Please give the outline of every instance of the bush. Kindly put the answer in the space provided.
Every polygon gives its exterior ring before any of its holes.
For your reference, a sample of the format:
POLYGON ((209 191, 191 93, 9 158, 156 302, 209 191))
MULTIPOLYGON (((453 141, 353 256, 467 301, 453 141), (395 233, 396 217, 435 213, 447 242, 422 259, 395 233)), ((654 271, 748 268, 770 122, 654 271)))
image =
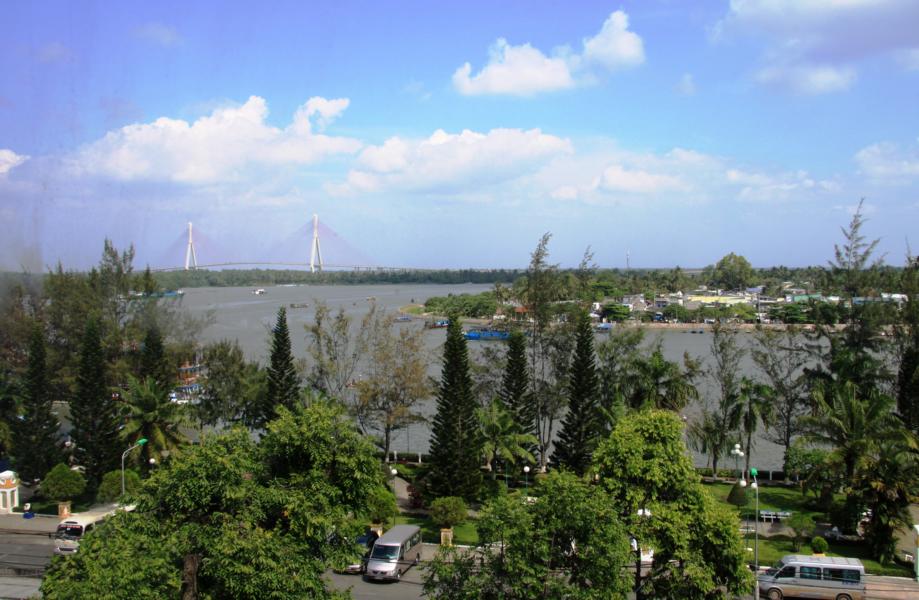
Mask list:
POLYGON ((368 512, 368 516, 373 523, 384 523, 394 516, 397 512, 396 498, 388 488, 379 485, 369 496, 367 500, 368 512))
MULTIPOLYGON (((97 499, 99 502, 108 503, 117 501, 121 499, 121 470, 115 470, 107 473, 103 476, 102 481, 97 492, 97 499)), ((133 470, 125 470, 125 490, 127 495, 132 495, 139 491, 141 484, 141 479, 137 472, 133 470)))
POLYGON ((747 505, 748 495, 748 487, 742 487, 736 482, 732 487, 727 498, 728 503, 740 507, 747 505))
POLYGON ((815 536, 810 543, 813 553, 818 554, 823 554, 827 552, 829 545, 827 541, 823 537, 819 536, 815 536))
POLYGON ((815 528, 815 523, 812 517, 806 513, 796 512, 787 520, 787 525, 793 530, 794 534, 792 541, 793 543, 793 551, 796 552, 800 550, 803 540, 811 535, 815 528))
POLYGON ((41 484, 41 494, 47 498, 60 502, 70 501, 84 492, 86 485, 86 481, 82 474, 77 471, 71 470, 65 463, 59 463, 47 474, 41 484))
POLYGON ((430 516, 432 520, 442 528, 451 528, 467 519, 467 507, 463 499, 458 497, 442 497, 433 501, 430 506, 430 516))

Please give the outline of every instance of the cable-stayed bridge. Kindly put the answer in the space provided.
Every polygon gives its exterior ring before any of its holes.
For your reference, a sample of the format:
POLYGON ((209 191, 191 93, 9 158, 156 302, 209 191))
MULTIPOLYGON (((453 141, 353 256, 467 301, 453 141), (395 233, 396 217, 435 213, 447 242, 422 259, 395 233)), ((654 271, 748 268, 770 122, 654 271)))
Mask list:
POLYGON ((375 264, 352 246, 332 229, 319 222, 318 215, 314 214, 311 225, 304 225, 286 239, 282 240, 268 253, 272 256, 303 256, 305 261, 290 260, 263 260, 233 259, 215 260, 213 252, 204 253, 199 261, 199 250, 202 244, 212 251, 217 250, 219 245, 188 223, 186 232, 179 236, 169 249, 169 256, 179 257, 178 246, 184 250, 184 263, 177 261, 175 265, 150 268, 155 272, 237 267, 280 267, 308 269, 312 272, 320 272, 324 270, 373 270, 393 271, 420 270, 410 267, 383 266, 375 264), (323 242, 331 241, 337 255, 350 255, 350 260, 339 258, 330 263, 323 259, 323 242), (307 239, 310 243, 309 262, 305 260, 304 244, 307 239))

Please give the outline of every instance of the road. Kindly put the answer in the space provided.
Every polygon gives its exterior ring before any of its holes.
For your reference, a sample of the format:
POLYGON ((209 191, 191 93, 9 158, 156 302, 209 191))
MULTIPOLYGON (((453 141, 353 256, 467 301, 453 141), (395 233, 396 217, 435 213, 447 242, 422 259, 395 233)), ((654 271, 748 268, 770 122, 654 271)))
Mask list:
POLYGON ((352 599, 357 600, 413 600, 422 598, 422 573, 420 568, 411 568, 405 573, 399 582, 382 582, 364 581, 360 575, 344 575, 328 572, 326 577, 331 583, 332 588, 344 591, 350 588, 352 599))
POLYGON ((42 571, 50 562, 53 551, 53 541, 46 536, 25 534, 16 534, 0 533, 0 570, 6 575, 28 575, 42 571))

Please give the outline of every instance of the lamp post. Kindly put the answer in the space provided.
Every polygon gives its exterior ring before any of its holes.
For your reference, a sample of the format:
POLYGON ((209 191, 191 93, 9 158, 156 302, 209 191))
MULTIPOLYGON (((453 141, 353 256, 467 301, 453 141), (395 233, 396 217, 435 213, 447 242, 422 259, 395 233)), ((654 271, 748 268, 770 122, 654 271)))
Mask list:
POLYGON ((735 470, 737 470, 739 475, 739 481, 744 479, 741 473, 740 475, 739 463, 739 459, 745 456, 744 452, 741 450, 740 443, 735 443, 734 447, 730 453, 734 456, 735 460, 735 470))
MULTIPOLYGON (((635 596, 636 600, 643 600, 644 597, 641 588, 642 573, 641 575, 642 562, 641 547, 637 535, 632 535, 632 549, 636 552, 635 575, 635 596)), ((639 519, 637 524, 640 529, 644 519, 650 518, 652 514, 650 510, 646 508, 639 508, 637 512, 639 519)))
POLYGON ((751 488, 755 490, 755 505, 756 519, 755 524, 754 563, 754 570, 756 579, 755 588, 755 598, 759 598, 759 582, 758 577, 759 573, 758 550, 758 535, 759 513, 758 486, 757 476, 758 472, 756 468, 750 468, 750 475, 753 481, 750 483, 751 488))
POLYGON ((123 452, 121 459, 121 492, 122 498, 125 494, 125 459, 128 453, 129 453, 135 448, 143 446, 147 443, 147 438, 140 438, 136 443, 123 452))
MULTIPOLYGON (((392 481, 394 497, 398 498, 397 497, 396 490, 396 486, 395 479, 398 473, 397 468, 392 468, 390 471, 392 481)), ((392 525, 395 526, 395 522, 396 516, 394 512, 393 516, 393 520, 392 525)))
POLYGON ((525 498, 528 497, 528 473, 530 472, 530 468, 527 464, 523 469, 525 476, 525 498))

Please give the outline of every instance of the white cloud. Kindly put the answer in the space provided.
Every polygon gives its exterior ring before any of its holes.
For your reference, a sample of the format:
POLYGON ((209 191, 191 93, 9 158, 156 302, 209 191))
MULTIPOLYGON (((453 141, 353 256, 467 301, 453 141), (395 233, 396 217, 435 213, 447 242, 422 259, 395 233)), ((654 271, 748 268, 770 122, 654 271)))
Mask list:
POLYGON ((22 164, 30 157, 25 155, 20 155, 8 149, 0 149, 0 176, 4 176, 14 168, 22 164))
POLYGON ((604 170, 598 182, 599 189, 610 192, 618 191, 645 194, 673 190, 683 189, 686 185, 676 177, 669 175, 652 173, 640 170, 628 170, 619 165, 611 165, 604 170))
POLYGON ((872 57, 881 56, 902 60, 903 52, 919 47, 919 3, 914 0, 732 0, 728 13, 716 28, 722 37, 760 35, 768 40, 765 65, 757 78, 762 83, 787 82, 789 88, 797 92, 810 93, 836 92, 848 88, 854 82, 859 61, 872 57))
POLYGON ((875 180, 887 183, 903 183, 919 178, 919 152, 914 148, 910 151, 902 149, 895 144, 887 142, 883 142, 870 145, 858 151, 855 156, 860 172, 875 180))
POLYGON ((70 158, 71 170, 77 173, 101 175, 123 180, 156 180, 189 183, 207 183, 240 178, 245 171, 258 166, 304 165, 316 162, 330 155, 356 152, 362 145, 355 139, 322 135, 313 132, 313 120, 321 128, 340 114, 347 107, 348 99, 327 100, 323 98, 312 98, 298 109, 291 124, 283 130, 266 124, 268 109, 264 99, 253 95, 241 106, 217 109, 211 114, 192 122, 162 117, 151 123, 130 125, 110 132, 101 139, 83 147, 70 158))
POLYGON ((680 94, 686 96, 693 96, 696 92, 696 85, 692 74, 684 72, 676 86, 676 91, 680 94))
POLYGON ((635 33, 628 30, 629 20, 628 15, 622 11, 615 11, 607 18, 598 34, 583 41, 583 57, 586 61, 598 63, 610 70, 640 65, 644 62, 645 58, 642 38, 635 33))
POLYGON ((471 77, 472 66, 468 62, 456 70, 452 78, 454 86, 460 93, 466 95, 493 94, 530 95, 540 92, 554 91, 571 87, 575 84, 567 63, 561 58, 548 58, 540 51, 527 44, 520 46, 510 46, 505 39, 499 39, 491 49, 489 63, 477 74, 471 77))
POLYGON ((906 69, 912 71, 919 70, 919 48, 910 48, 912 49, 903 50, 897 53, 897 61, 906 69))
POLYGON ((642 38, 628 29, 628 16, 623 11, 615 11, 607 18, 598 34, 583 40, 583 50, 582 54, 572 53, 566 48, 559 49, 550 57, 528 43, 520 45, 510 45, 504 38, 498 39, 489 51, 489 62, 474 76, 471 64, 466 62, 453 73, 452 80, 455 90, 465 95, 500 94, 523 96, 566 89, 596 80, 595 69, 609 71, 641 65, 645 58, 642 38))
POLYGON ((545 134, 539 130, 495 129, 485 133, 465 130, 458 134, 450 134, 442 130, 435 131, 428 139, 410 140, 397 137, 389 138, 383 145, 367 147, 359 156, 358 167, 350 171, 344 183, 327 186, 328 191, 339 194, 380 191, 389 189, 447 194, 461 193, 514 179, 533 170, 555 156, 574 152, 568 140, 545 134))
POLYGON ((818 66, 800 65, 798 66, 770 66, 759 71, 756 75, 756 80, 761 83, 778 86, 799 94, 813 95, 844 91, 850 88, 856 80, 856 71, 850 67, 818 66))
POLYGON ((165 47, 172 47, 181 43, 181 37, 178 33, 175 28, 158 22, 152 22, 143 25, 135 30, 135 35, 143 40, 165 47))

